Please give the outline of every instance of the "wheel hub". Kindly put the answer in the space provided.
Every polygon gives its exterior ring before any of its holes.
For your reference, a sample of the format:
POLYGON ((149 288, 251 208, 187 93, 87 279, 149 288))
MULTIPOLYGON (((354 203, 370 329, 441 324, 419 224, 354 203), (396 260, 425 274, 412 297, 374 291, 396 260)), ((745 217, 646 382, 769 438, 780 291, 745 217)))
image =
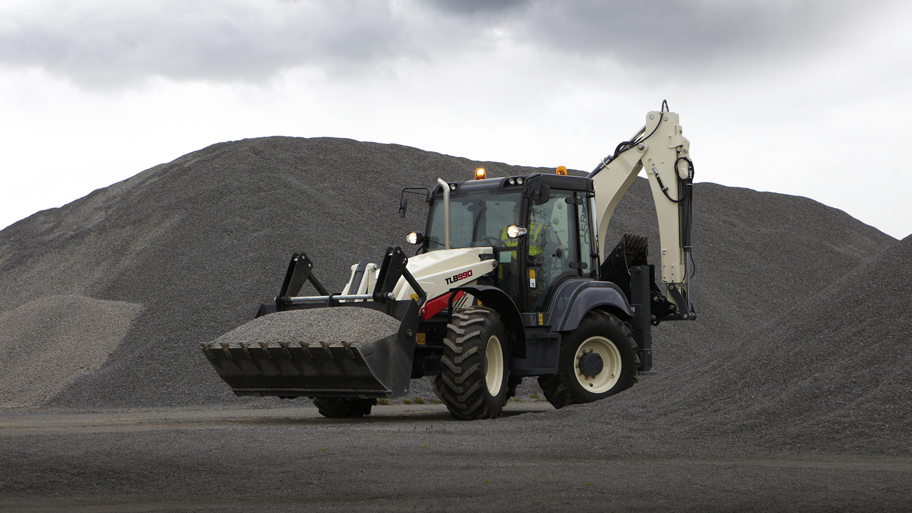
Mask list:
POLYGON ((489 393, 493 396, 499 394, 502 385, 504 368, 504 363, 501 345, 498 337, 492 335, 489 339, 485 352, 485 375, 486 383, 489 393))
POLYGON ((604 336, 596 335, 585 340, 578 348, 574 356, 574 368, 576 380, 583 389, 596 394, 607 392, 617 383, 620 378, 623 365, 622 359, 619 351, 612 341, 604 336))
POLYGON ((597 376, 604 369, 604 363, 600 354, 591 349, 588 351, 581 355, 578 363, 578 367, 581 373, 586 376, 597 376))

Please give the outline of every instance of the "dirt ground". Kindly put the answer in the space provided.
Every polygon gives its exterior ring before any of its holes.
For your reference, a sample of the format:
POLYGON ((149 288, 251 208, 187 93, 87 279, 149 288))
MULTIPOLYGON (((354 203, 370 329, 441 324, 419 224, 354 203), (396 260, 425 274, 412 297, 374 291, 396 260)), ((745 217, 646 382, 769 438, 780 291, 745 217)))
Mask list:
POLYGON ((581 507, 596 511, 672 510, 677 511, 909 511, 912 500, 912 459, 905 457, 812 453, 764 454, 747 444, 665 439, 660 426, 641 429, 634 423, 612 424, 611 420, 575 426, 572 420, 556 421, 554 409, 545 402, 509 403, 501 419, 463 423, 452 419, 442 404, 377 406, 368 418, 343 420, 322 419, 314 409, 296 404, 289 407, 234 409, 7 410, 0 412, 0 511, 416 511, 553 511, 581 507))

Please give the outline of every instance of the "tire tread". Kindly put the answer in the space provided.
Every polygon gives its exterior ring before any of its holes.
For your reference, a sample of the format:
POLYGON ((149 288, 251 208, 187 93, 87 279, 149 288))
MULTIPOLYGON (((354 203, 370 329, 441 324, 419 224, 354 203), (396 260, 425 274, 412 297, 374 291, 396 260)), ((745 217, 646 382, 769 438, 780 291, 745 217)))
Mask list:
POLYGON ((440 397, 454 417, 465 420, 495 418, 501 414, 507 386, 506 379, 501 391, 493 400, 488 392, 485 377, 485 347, 488 335, 497 332, 504 352, 505 378, 508 378, 509 359, 506 340, 500 322, 499 315, 493 310, 482 307, 474 307, 460 310, 452 315, 453 321, 448 327, 448 331, 444 342, 444 353, 441 359, 441 374, 432 381, 439 386, 440 397))

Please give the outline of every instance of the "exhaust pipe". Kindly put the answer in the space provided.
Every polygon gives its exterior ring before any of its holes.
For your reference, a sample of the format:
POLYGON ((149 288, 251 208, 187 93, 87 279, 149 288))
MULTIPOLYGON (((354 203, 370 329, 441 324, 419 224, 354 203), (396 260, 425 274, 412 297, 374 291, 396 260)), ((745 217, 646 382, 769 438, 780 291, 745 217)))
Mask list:
POLYGON ((443 188, 444 204, 444 222, 445 226, 444 230, 445 238, 445 250, 451 250, 450 219, 450 193, 449 184, 438 177, 438 184, 443 188))

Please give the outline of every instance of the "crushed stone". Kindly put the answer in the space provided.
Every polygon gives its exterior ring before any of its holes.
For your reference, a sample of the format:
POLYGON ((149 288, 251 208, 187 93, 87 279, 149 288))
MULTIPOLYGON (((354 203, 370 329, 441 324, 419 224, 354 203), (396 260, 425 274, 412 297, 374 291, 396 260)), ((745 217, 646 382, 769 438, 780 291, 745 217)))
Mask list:
POLYGON ((400 325, 397 319, 372 309, 355 307, 335 307, 279 312, 260 317, 225 334, 210 343, 216 347, 226 344, 237 348, 241 343, 276 345, 280 343, 302 343, 318 345, 324 342, 335 345, 347 342, 355 346, 367 344, 397 333, 400 325))
POLYGON ((76 296, 51 296, 37 299, 0 315, 0 407, 35 407, 58 393, 80 377, 96 372, 107 360, 112 351, 124 338, 142 307, 131 303, 99 300, 76 296))

